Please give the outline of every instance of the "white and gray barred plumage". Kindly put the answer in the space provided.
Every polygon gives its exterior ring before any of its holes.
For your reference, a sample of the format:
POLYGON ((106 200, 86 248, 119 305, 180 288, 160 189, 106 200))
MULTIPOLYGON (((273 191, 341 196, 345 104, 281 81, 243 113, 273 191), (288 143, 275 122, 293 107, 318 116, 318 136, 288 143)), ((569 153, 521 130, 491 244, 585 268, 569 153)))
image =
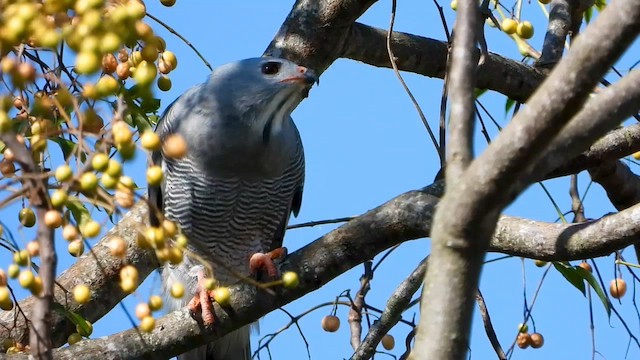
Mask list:
MULTIPOLYGON (((166 158, 161 152, 152 153, 152 162, 163 165, 164 179, 161 188, 149 188, 149 201, 160 209, 167 219, 177 222, 189 241, 189 249, 212 264, 215 279, 226 286, 239 280, 232 272, 249 275, 249 259, 252 254, 269 251, 282 245, 284 233, 290 214, 297 215, 301 205, 304 176, 304 153, 300 136, 290 114, 305 96, 316 79, 312 72, 287 60, 271 58, 252 58, 224 65, 215 70, 206 82, 187 91, 170 106, 161 119, 156 130, 162 140, 171 134, 180 134, 187 142, 189 149, 187 157, 178 160, 166 158), (216 265, 222 263, 232 271, 216 265)), ((249 328, 244 327, 213 343, 180 356, 180 360, 217 360, 250 359, 249 328)), ((176 266, 165 266, 163 273, 165 292, 175 280, 183 283, 187 291, 184 298, 168 305, 174 309, 185 306, 195 291, 197 281, 196 274, 203 266, 190 257, 185 257, 185 262, 176 266)), ((152 223, 159 221, 152 216, 152 223)))

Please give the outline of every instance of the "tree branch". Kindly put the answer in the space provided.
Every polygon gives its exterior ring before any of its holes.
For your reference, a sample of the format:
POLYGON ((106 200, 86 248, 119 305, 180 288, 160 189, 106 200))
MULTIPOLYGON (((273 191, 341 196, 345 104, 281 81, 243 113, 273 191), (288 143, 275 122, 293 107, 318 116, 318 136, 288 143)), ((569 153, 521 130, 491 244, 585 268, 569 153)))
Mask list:
POLYGON ((319 75, 327 69, 340 55, 347 39, 350 27, 370 6, 378 0, 348 0, 332 1, 298 0, 294 6, 276 35, 265 51, 263 55, 285 58, 297 63, 311 68, 319 75))
POLYGON ((578 0, 555 0, 551 2, 549 16, 549 21, 540 58, 536 62, 536 67, 542 67, 546 69, 550 69, 561 60, 565 45, 566 38, 571 28, 571 7, 577 7, 578 0))
MULTIPOLYGON (((164 357, 174 355, 217 338, 274 310, 320 287, 347 270, 373 257, 380 252, 404 241, 428 236, 433 212, 442 189, 440 184, 435 184, 422 190, 408 192, 353 220, 290 255, 283 265, 283 270, 297 271, 301 281, 299 287, 292 290, 275 288, 276 295, 272 296, 245 283, 231 287, 232 294, 230 308, 222 309, 215 303, 216 324, 214 328, 206 329, 193 319, 186 308, 169 314, 158 320, 156 328, 151 334, 139 334, 133 329, 101 339, 85 340, 73 346, 54 350, 54 358, 72 360, 100 355, 101 359, 138 359, 151 357, 154 352, 161 352, 164 357)), ((636 241, 640 233, 636 220, 640 215, 640 204, 619 213, 608 216, 596 221, 578 224, 545 223, 505 216, 499 220, 490 250, 515 255, 552 261, 562 261, 605 256, 636 241)), ((400 288, 419 286, 419 281, 406 280, 400 288)), ((418 269, 408 278, 416 280, 423 270, 418 269)))
MULTIPOLYGON (((483 64, 479 66, 477 72, 476 87, 483 89, 490 89, 506 95, 515 100, 523 102, 528 98, 544 79, 544 75, 532 67, 503 57, 494 53, 489 53, 483 64)), ((391 39, 397 66, 401 70, 443 79, 445 74, 448 49, 447 43, 442 41, 400 32, 393 32, 391 39)), ((353 23, 341 53, 340 57, 356 60, 373 66, 391 68, 391 64, 386 51, 386 44, 387 31, 358 23, 353 23)), ((479 59, 479 50, 472 56, 479 59)))
POLYGON ((403 312, 407 309, 412 297, 422 284, 422 283, 428 264, 426 257, 418 266, 397 288, 391 295, 380 317, 369 330, 365 338, 351 358, 353 360, 359 360, 370 359, 375 353, 377 346, 382 339, 397 323, 400 319, 403 312))
POLYGON ((474 103, 475 74, 478 62, 477 40, 476 32, 480 29, 479 25, 480 16, 477 1, 460 1, 456 22, 454 26, 454 31, 451 55, 451 67, 447 77, 447 89, 450 99, 450 118, 449 122, 450 142, 447 148, 446 169, 446 175, 447 183, 459 180, 473 158, 474 103))
POLYGON ((534 166, 530 168, 528 178, 535 178, 561 165, 568 159, 577 155, 609 130, 613 128, 632 115, 638 112, 640 108, 640 70, 631 72, 615 84, 604 89, 586 103, 557 137, 543 152, 543 158, 534 166))
POLYGON ((528 167, 539 159, 542 152, 570 119, 579 111, 589 93, 609 68, 636 37, 639 29, 640 3, 614 2, 588 27, 584 35, 579 37, 567 57, 560 62, 552 73, 529 100, 527 105, 500 134, 484 153, 474 160, 465 173, 463 181, 448 189, 436 213, 432 235, 433 243, 429 269, 426 274, 421 311, 421 321, 417 332, 414 352, 421 358, 465 359, 473 302, 472 292, 477 286, 484 256, 488 248, 500 212, 512 198, 513 193, 519 192, 528 167))
MULTIPOLYGON (((33 311, 30 319, 31 325, 29 342, 32 356, 38 359, 50 359, 52 346, 51 339, 51 305, 53 301, 54 285, 57 259, 54 247, 53 229, 46 225, 44 219, 49 207, 47 188, 47 178, 33 176, 23 180, 23 184, 29 189, 28 193, 30 205, 35 208, 38 220, 37 239, 39 245, 40 263, 38 274, 42 281, 43 288, 40 294, 33 298, 33 311)), ((8 133, 1 136, 2 141, 13 151, 16 160, 20 165, 24 176, 41 174, 34 162, 32 153, 21 143, 17 139, 15 134, 8 133)), ((18 308, 14 307, 13 311, 18 313, 18 308)))

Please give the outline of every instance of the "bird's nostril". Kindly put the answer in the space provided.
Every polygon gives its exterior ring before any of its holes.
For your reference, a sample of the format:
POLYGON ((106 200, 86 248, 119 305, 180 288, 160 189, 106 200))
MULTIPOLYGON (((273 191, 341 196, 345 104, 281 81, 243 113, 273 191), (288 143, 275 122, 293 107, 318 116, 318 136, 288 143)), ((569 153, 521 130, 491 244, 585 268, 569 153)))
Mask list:
POLYGON ((300 66, 298 68, 298 72, 302 74, 303 74, 308 70, 304 67, 300 66))

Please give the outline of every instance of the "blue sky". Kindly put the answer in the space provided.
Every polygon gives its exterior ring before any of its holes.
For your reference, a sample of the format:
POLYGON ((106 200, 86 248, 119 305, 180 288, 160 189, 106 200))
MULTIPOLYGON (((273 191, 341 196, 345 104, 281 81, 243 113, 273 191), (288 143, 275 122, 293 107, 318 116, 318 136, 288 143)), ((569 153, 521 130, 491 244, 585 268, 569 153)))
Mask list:
MULTIPOLYGON (((376 68, 349 60, 338 60, 321 76, 321 86, 315 88, 293 114, 305 146, 307 169, 302 211, 291 223, 358 215, 404 192, 430 184, 439 168, 436 152, 413 106, 391 70, 376 68)), ((289 12, 292 1, 180 1, 170 10, 151 0, 146 2, 149 12, 166 22, 195 45, 213 66, 240 59, 261 55, 289 12)), ((543 349, 515 350, 514 359, 561 358, 590 359, 589 302, 553 269, 546 278, 536 301, 533 316, 537 330, 546 337, 543 349)), ((504 349, 509 347, 523 318, 523 262, 518 257, 489 263, 482 273, 481 287, 495 328, 504 349)), ((390 293, 429 251, 429 240, 422 239, 404 244, 389 257, 376 272, 367 302, 382 309, 390 293)), ((306 316, 299 323, 308 342, 312 359, 342 359, 351 356, 346 308, 337 309, 343 325, 337 333, 324 333, 319 321, 332 310, 326 306, 306 316)), ((164 107, 188 88, 204 80, 209 72, 193 52, 178 39, 149 20, 150 24, 167 40, 168 48, 178 54, 179 66, 170 76, 174 86, 169 92, 159 94, 164 107)), ((432 2, 401 2, 398 7, 395 29, 444 40, 444 34, 437 11, 432 2)), ((619 320, 613 318, 609 321, 601 304, 595 298, 593 306, 597 350, 607 359, 623 359, 630 339, 619 320)), ((362 270, 359 266, 315 292, 285 307, 294 315, 320 303, 331 301, 344 290, 357 291, 362 270)), ((539 185, 534 185, 516 200, 504 213, 544 221, 556 221, 557 213, 539 185)), ((411 74, 403 74, 434 130, 438 122, 442 81, 411 74)), ((293 326, 274 340, 270 348, 273 359, 303 359, 307 357, 304 342, 293 326)), ((470 347, 472 359, 494 358, 495 354, 485 335, 482 323, 476 310, 470 347)), ((335 227, 326 225, 289 231, 284 242, 291 252, 298 249, 335 227)), ((496 29, 486 28, 489 50, 517 60, 521 58, 514 43, 496 29)), ((95 337, 104 336, 130 327, 121 309, 117 308, 95 325, 95 337)), ((595 218, 614 210, 599 187, 593 185, 586 199, 586 216, 595 218)), ((624 268, 623 275, 630 285, 628 295, 616 306, 634 333, 638 334, 640 316, 631 304, 634 291, 631 277, 624 268)), ((530 43, 539 50, 544 34, 544 17, 538 3, 524 4, 523 17, 536 24, 536 33, 530 43)), ((386 28, 389 22, 390 1, 380 1, 359 20, 366 24, 386 28)), ((287 324, 289 318, 278 310, 260 321, 260 334, 252 337, 254 350, 259 339, 287 324)), ((504 112, 505 98, 499 94, 487 93, 480 99, 502 126, 509 121, 504 112)), ((568 178, 544 182, 563 211, 569 211, 568 178)), ((153 274, 139 290, 124 302, 130 310, 159 289, 159 278, 153 274)), ((529 303, 544 271, 525 259, 527 299, 529 303)), ((404 339, 411 328, 399 323, 392 331, 398 345, 390 352, 398 357, 403 351, 404 339)), ((614 276, 613 257, 597 260, 606 285, 614 276)), ((68 267, 74 259, 66 253, 66 243, 58 241, 60 252, 59 272, 68 267)), ((126 171, 140 183, 144 183, 140 157, 126 171)), ((15 206, 3 211, 3 220, 11 227, 15 206)), ((451 29, 455 13, 444 3, 446 17, 451 29)), ((636 59, 629 55, 621 60, 621 69, 628 68, 636 59)), ((639 348, 632 344, 626 358, 638 358, 639 348)), ((486 146, 479 130, 476 143, 479 152, 486 146)), ((587 186, 589 177, 582 175, 579 180, 581 193, 587 186)), ((405 320, 419 315, 416 307, 405 313, 405 320)), ((629 249, 623 254, 632 262, 636 258, 629 249)), ((490 135, 497 136, 497 130, 488 124, 490 135)), ((0 263, 6 263, 8 256, 1 252, 0 263)), ((268 358, 268 354, 262 351, 261 358, 268 358)), ((500 257, 491 253, 487 259, 500 257)), ((20 238, 30 239, 27 232, 20 238)))

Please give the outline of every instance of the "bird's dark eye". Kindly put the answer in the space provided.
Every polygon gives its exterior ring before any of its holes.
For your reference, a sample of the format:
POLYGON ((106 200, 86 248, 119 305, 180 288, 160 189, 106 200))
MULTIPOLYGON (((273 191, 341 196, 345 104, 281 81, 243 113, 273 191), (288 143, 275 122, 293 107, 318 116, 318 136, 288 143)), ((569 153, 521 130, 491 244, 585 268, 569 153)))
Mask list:
POLYGON ((261 70, 263 74, 269 75, 273 75, 277 73, 280 69, 281 65, 279 62, 267 62, 262 65, 262 66, 261 70))

